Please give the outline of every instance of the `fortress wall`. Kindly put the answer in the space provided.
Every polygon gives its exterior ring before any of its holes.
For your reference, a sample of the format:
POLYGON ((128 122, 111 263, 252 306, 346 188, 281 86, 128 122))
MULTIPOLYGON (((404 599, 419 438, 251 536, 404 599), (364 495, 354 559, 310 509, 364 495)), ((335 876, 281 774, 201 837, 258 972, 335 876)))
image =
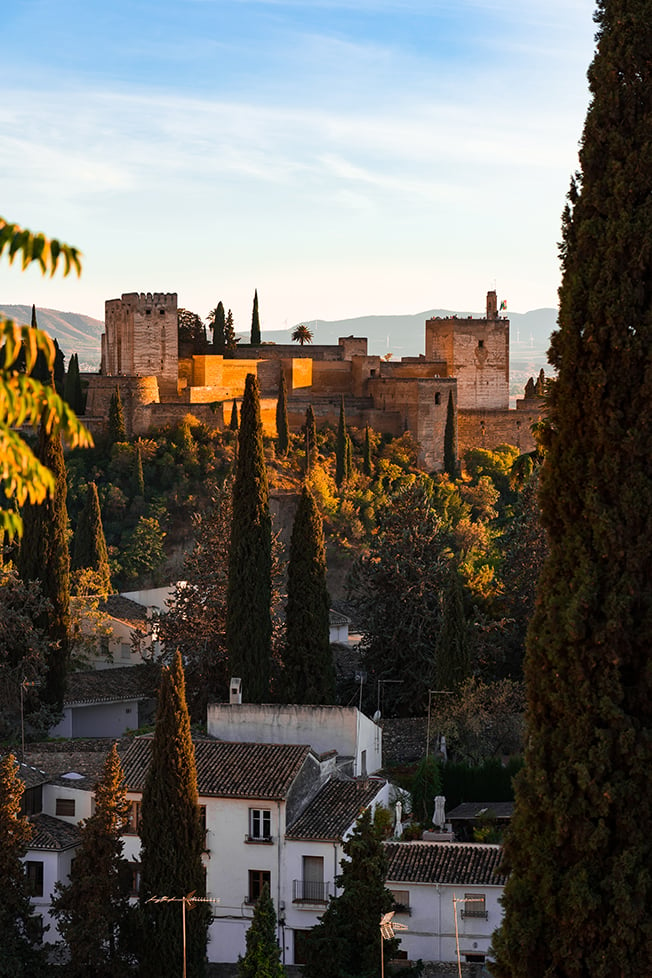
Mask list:
POLYGON ((452 318, 435 318, 427 320, 425 326, 425 358, 429 361, 438 361, 450 365, 454 360, 454 325, 457 320, 452 318))
POLYGON ((428 470, 441 470, 443 466, 443 448, 449 390, 455 398, 456 382, 454 378, 431 378, 405 377, 372 379, 369 383, 369 390, 373 398, 375 407, 382 411, 389 410, 396 412, 401 419, 401 431, 410 430, 419 444, 419 463, 428 470))
POLYGON ((458 401, 461 409, 508 410, 509 403, 509 319, 452 318, 431 319, 426 322, 426 360, 446 360, 446 374, 457 378, 458 401))
POLYGON ((235 359, 258 359, 287 360, 303 358, 309 358, 315 360, 343 360, 343 351, 339 345, 317 345, 307 344, 302 347, 294 343, 284 344, 264 343, 257 346, 244 345, 236 347, 235 354, 235 359))
POLYGON ((381 372, 381 361, 379 356, 360 356, 354 355, 351 360, 352 392, 354 396, 359 397, 366 395, 368 381, 373 377, 380 376, 381 372))
POLYGON ((415 360, 411 362, 403 361, 394 363, 390 362, 382 361, 380 365, 380 373, 381 377, 389 379, 446 377, 445 366, 438 363, 434 363, 423 360, 415 360), (444 372, 440 369, 444 366, 444 372))
POLYGON ((293 392, 312 387, 313 381, 313 361, 310 359, 302 359, 292 358, 290 361, 284 362, 283 366, 286 371, 286 382, 289 396, 293 392))
MULTIPOLYGON (((223 367, 224 357, 221 355, 193 355, 191 359, 191 379, 190 383, 192 386, 205 387, 212 386, 223 387, 223 367)), ((180 377, 181 375, 181 363, 185 364, 187 361, 180 361, 180 377)))
POLYGON ((510 444, 516 446, 522 453, 534 450, 535 444, 530 428, 531 424, 541 419, 543 413, 542 408, 530 410, 484 411, 471 411, 460 408, 458 412, 458 427, 459 453, 461 457, 467 449, 480 447, 492 449, 501 444, 510 444))
POLYGON ((152 406, 160 401, 158 382, 156 377, 122 377, 95 375, 90 375, 84 422, 92 420, 102 432, 107 427, 111 399, 119 385, 127 433, 138 432, 135 420, 136 411, 142 406, 152 406))
POLYGON ((318 361, 313 363, 313 379, 312 390, 318 397, 329 394, 340 395, 346 395, 351 393, 352 387, 352 366, 351 361, 333 362, 318 361))
POLYGON ((361 356, 366 357, 368 353, 368 341, 366 337, 358 337, 351 336, 338 339, 338 345, 342 351, 342 357, 347 360, 351 359, 355 356, 361 356))

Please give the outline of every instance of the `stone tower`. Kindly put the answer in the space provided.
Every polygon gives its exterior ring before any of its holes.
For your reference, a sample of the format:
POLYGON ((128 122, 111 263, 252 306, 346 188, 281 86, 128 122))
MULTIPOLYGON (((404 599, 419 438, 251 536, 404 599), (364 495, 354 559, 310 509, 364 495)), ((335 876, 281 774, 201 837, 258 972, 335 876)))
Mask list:
POLYGON ((107 300, 105 304, 105 332, 102 337, 102 352, 101 373, 110 376, 155 376, 162 396, 178 396, 178 358, 177 293, 126 293, 119 299, 107 300))
POLYGON ((489 291, 487 295, 486 318, 437 317, 426 321, 426 360, 438 362, 442 376, 457 377, 457 409, 470 409, 505 410, 509 409, 509 320, 498 316, 496 291, 489 291))

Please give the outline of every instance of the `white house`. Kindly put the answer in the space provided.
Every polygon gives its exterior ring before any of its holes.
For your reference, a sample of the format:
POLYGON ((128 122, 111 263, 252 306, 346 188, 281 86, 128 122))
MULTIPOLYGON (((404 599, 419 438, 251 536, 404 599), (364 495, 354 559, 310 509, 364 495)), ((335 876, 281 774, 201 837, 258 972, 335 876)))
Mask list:
POLYGON ((152 663, 126 667, 69 673, 61 720, 49 730, 50 736, 67 738, 120 737, 128 730, 135 730, 153 718, 156 690, 160 673, 152 663))
POLYGON ((457 961, 458 949, 461 962, 484 962, 489 950, 492 933, 500 925, 503 910, 499 902, 506 879, 500 868, 502 851, 499 845, 467 844, 448 842, 400 842, 386 844, 388 863, 387 887, 391 890, 398 908, 395 919, 407 925, 408 930, 400 933, 402 954, 412 961, 457 961))
POLYGON ((382 769, 382 729, 355 707, 259 704, 231 702, 209 704, 207 711, 207 729, 210 736, 229 741, 251 741, 265 743, 307 743, 318 753, 335 750, 340 759, 349 758, 349 774, 355 777, 364 777, 382 769))

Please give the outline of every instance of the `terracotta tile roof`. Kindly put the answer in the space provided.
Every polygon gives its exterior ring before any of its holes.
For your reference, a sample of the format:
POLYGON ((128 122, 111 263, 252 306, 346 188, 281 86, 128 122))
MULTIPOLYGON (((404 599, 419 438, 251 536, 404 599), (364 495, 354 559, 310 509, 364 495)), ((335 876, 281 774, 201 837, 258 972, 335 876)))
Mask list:
POLYGON ((470 844, 438 842, 427 843, 407 842, 403 843, 386 843, 385 848, 388 861, 387 881, 399 883, 435 883, 465 885, 504 885, 507 877, 498 872, 503 850, 497 845, 470 844))
MULTIPOLYGON (((285 745, 227 742, 206 739, 194 741, 199 795, 213 797, 248 798, 280 800, 284 799, 310 752, 310 748, 305 745, 285 745)), ((151 736, 137 737, 121 756, 126 782, 130 791, 142 791, 151 750, 151 736)))
POLYGON ((486 816, 490 816, 503 819, 512 817, 514 812, 514 802, 471 802, 461 804, 446 814, 446 820, 456 819, 471 820, 482 818, 486 816))
POLYGON ((146 607, 134 601, 119 594, 112 594, 107 597, 106 601, 100 603, 100 610, 112 617, 123 622, 135 628, 147 621, 148 615, 146 607))
POLYGON ((18 774, 27 789, 50 782, 50 776, 44 771, 39 768, 23 763, 18 763, 18 774))
POLYGON ((141 664, 110 669, 90 670, 70 673, 68 677, 64 705, 68 706, 104 702, 113 702, 131 699, 141 699, 155 696, 160 678, 160 667, 155 664, 141 664))
POLYGON ((306 839, 324 841, 339 841, 361 813, 371 802, 387 782, 380 779, 368 778, 344 781, 332 778, 322 787, 314 799, 296 820, 287 828, 286 835, 287 839, 306 839))
POLYGON ((81 836, 80 829, 77 824, 67 822, 44 813, 40 813, 31 817, 30 821, 34 829, 32 838, 28 845, 28 849, 51 850, 63 850, 71 848, 79 844, 81 836))

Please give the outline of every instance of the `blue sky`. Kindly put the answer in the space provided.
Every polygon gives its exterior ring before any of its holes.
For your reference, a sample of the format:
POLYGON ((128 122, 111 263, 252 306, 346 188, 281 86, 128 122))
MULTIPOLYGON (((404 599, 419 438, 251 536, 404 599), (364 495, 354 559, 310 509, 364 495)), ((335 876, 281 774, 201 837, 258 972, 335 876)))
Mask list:
POLYGON ((85 253, 82 279, 43 280, 39 273, 0 266, 0 303, 27 303, 103 317, 104 300, 129 291, 177 291, 180 304, 204 316, 220 300, 233 310, 237 330, 249 328, 254 288, 258 289, 262 329, 284 329, 301 321, 416 312, 435 307, 481 311, 487 289, 495 287, 514 312, 556 304, 560 218, 588 103, 586 70, 593 54, 593 4, 587 0, 143 0, 16 0, 0 5, 0 34, 4 61, 0 119, 0 215, 71 242, 85 253))

